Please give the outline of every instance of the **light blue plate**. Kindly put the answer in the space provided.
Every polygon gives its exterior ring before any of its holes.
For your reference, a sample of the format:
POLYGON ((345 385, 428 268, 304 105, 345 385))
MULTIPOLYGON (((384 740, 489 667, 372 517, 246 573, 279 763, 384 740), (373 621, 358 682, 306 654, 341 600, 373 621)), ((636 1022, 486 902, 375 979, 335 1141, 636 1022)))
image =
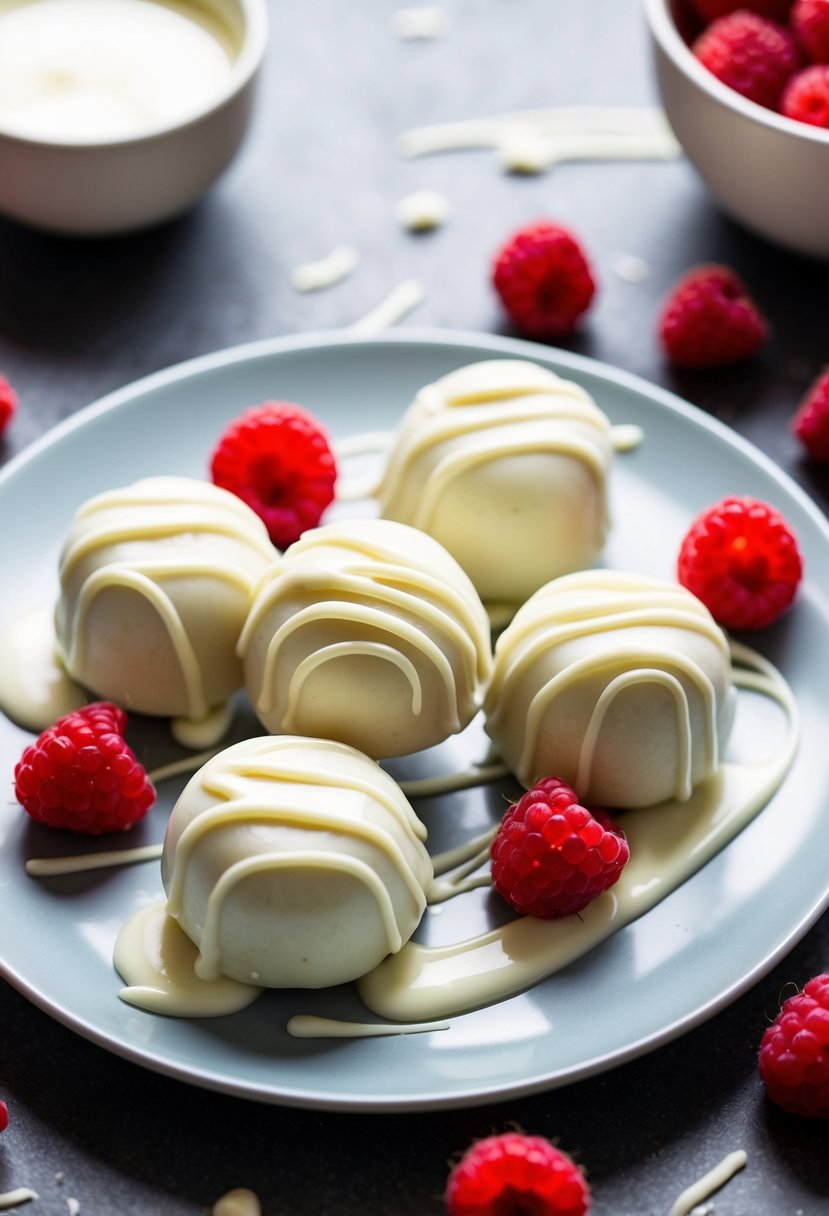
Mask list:
MULTIPOLYGON (((640 423, 647 437, 640 449, 617 459, 612 486, 613 531, 605 564, 672 578, 678 543, 693 514, 726 494, 751 494, 776 504, 797 529, 808 575, 794 611, 754 643, 783 670, 797 696, 804 721, 801 753, 781 793, 727 849, 657 908, 556 977, 501 1005, 456 1018, 448 1032, 355 1041, 292 1040, 283 1028, 297 1011, 366 1017, 350 988, 316 993, 269 993, 240 1015, 212 1020, 172 1020, 123 1005, 111 959, 112 944, 125 918, 138 904, 162 894, 156 864, 43 881, 26 876, 24 859, 88 847, 28 823, 14 804, 0 806, 0 969, 9 982, 61 1022, 122 1057, 198 1085, 270 1102, 333 1109, 408 1110, 466 1105, 560 1085, 619 1064, 684 1032, 733 1000, 788 951, 829 902, 825 847, 829 782, 829 602, 829 529, 823 516, 798 488, 747 442, 666 392, 583 358, 526 343, 486 336, 405 331, 369 341, 329 335, 270 341, 196 360, 118 391, 57 428, 0 473, 2 623, 55 595, 57 554, 73 510, 92 493, 156 473, 205 474, 209 454, 224 424, 249 405, 277 397, 304 403, 338 435, 392 427, 418 387, 469 361, 494 357, 529 357, 584 385, 615 423, 640 423)), ((435 848, 443 848, 479 829, 503 809, 503 788, 426 801, 419 806, 435 848)), ((478 932, 496 916, 496 901, 478 891, 451 902, 440 916, 427 916, 423 932, 434 942, 478 932)), ((481 756, 485 742, 477 722, 462 737, 394 769, 396 775, 416 775, 481 756)), ((159 840, 180 783, 168 782, 148 819, 132 835, 132 844, 159 840)), ((0 720, 0 773, 7 789, 13 766, 30 735, 0 720)), ((158 730, 137 740, 142 749, 164 738, 158 730)))

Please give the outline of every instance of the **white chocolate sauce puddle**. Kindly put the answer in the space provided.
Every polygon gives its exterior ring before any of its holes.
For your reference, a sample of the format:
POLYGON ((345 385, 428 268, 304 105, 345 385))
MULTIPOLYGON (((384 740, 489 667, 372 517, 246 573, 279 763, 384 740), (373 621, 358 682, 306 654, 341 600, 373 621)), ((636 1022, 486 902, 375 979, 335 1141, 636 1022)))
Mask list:
MULTIPOLYGON (((434 1022, 509 998, 551 975, 656 905, 704 865, 745 827, 779 788, 795 756, 798 738, 798 714, 792 693, 773 665, 747 648, 733 643, 736 685, 778 702, 785 714, 788 728, 775 756, 750 763, 725 762, 715 776, 699 786, 687 802, 672 801, 623 813, 619 818, 630 844, 631 859, 616 885, 575 917, 551 921, 522 917, 491 931, 447 946, 431 947, 409 942, 355 984, 367 1009, 388 1023, 432 1029, 434 1022)), ((127 983, 121 998, 144 1009, 183 1016, 210 1016, 232 1012, 257 998, 261 989, 231 981, 200 981, 195 972, 196 950, 159 903, 141 909, 127 922, 116 943, 115 965, 127 983)), ((488 880, 473 873, 485 860, 489 835, 435 858, 436 877, 428 893, 429 900, 448 898, 488 880)), ((355 1023, 310 1022, 304 1019, 291 1024, 306 1038, 315 1032, 338 1037, 380 1032, 355 1023)))

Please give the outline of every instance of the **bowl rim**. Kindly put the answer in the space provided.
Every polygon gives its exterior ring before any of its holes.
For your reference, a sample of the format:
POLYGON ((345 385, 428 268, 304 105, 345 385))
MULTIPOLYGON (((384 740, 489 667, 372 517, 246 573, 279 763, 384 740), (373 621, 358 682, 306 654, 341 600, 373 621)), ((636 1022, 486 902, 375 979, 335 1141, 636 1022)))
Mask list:
POLYGON ((825 147, 829 145, 829 130, 791 119, 750 100, 721 82, 698 61, 679 32, 671 11, 672 0, 643 0, 647 20, 652 34, 662 50, 682 73, 714 100, 733 110, 744 118, 783 134, 825 147))
MULTIPOLYGON (((242 17, 242 35, 240 49, 232 64, 230 76, 222 88, 213 93, 207 103, 180 118, 147 126, 131 134, 111 138, 77 137, 70 136, 48 137, 24 134, 4 126, 0 119, 0 142, 28 148, 89 151, 118 149, 151 142, 174 132, 180 132, 203 121, 245 90, 256 74, 264 57, 268 35, 268 21, 264 0, 236 0, 242 17)), ((164 0, 151 0, 164 8, 164 0)))

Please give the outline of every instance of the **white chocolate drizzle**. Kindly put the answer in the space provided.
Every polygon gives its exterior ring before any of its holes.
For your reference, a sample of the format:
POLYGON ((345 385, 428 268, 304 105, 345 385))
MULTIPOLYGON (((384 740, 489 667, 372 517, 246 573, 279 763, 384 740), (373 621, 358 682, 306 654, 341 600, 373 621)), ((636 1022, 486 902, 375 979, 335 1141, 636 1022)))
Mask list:
POLYGON ((631 150, 633 140, 644 140, 642 159, 652 156, 679 156, 680 149, 660 108, 564 106, 549 109, 501 113, 485 118, 441 124, 407 130, 397 138, 397 151, 407 158, 465 149, 502 148, 519 139, 524 139, 524 160, 529 159, 527 149, 533 139, 536 150, 543 144, 547 156, 553 140, 560 139, 572 156, 580 152, 578 140, 593 141, 594 156, 599 155, 599 138, 607 140, 603 155, 612 158, 631 150))
POLYGON ((363 337, 369 337, 382 332, 402 319, 425 299, 425 288, 419 279, 409 278, 397 285, 382 302, 349 327, 351 333, 363 337))
POLYGON ((100 869, 160 860, 162 849, 160 843, 120 850, 108 850, 100 852, 50 858, 33 858, 26 861, 25 866, 27 873, 32 876, 46 878, 90 871, 100 869))
POLYGON ((432 230, 445 222, 449 212, 448 204, 444 196, 434 190, 422 189, 402 197, 398 202, 395 210, 397 218, 401 225, 410 231, 419 232, 432 230))
POLYGON ((737 1150, 730 1153, 710 1171, 680 1194, 671 1207, 668 1216, 688 1216, 695 1208, 712 1194, 724 1186, 737 1172, 747 1165, 747 1153, 743 1150, 737 1150))
POLYGON ((313 1015, 295 1015, 287 1021, 286 1030, 294 1038, 364 1038, 425 1033, 447 1030, 451 1025, 447 1022, 422 1022, 410 1024, 396 1023, 384 1023, 352 1022, 313 1015))
POLYGON ((337 247, 325 258, 301 264, 292 271, 291 280, 293 287, 299 292, 312 292, 333 286, 351 274, 359 263, 359 254, 352 245, 342 245, 337 247))
POLYGON ((247 1188, 235 1188, 218 1199, 214 1204, 211 1211, 211 1216, 261 1216, 261 1205, 257 1195, 251 1190, 247 1188))
POLYGON ((27 1187, 19 1187, 7 1192, 0 1193, 0 1210, 6 1210, 39 1198, 38 1194, 33 1190, 27 1187))

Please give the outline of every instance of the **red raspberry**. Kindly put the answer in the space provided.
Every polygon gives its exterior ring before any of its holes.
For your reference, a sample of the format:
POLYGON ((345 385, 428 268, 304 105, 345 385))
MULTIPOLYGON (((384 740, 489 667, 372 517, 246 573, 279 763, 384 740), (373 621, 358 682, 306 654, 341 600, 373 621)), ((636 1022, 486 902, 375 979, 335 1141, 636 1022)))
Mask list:
POLYGON ((829 367, 827 367, 812 385, 806 394, 792 420, 792 429, 803 444, 812 458, 819 461, 829 461, 829 367))
POLYGON ((4 1101, 0 1100, 0 1132, 4 1131, 8 1126, 9 1122, 8 1107, 4 1101))
POLYGON ((224 431, 211 457, 211 475, 215 484, 232 492, 248 504, 262 519, 274 544, 283 549, 299 538, 303 531, 317 525, 325 508, 333 501, 336 476, 336 463, 327 435, 315 417, 301 407, 287 402, 270 401, 247 410, 224 431))
POLYGON ((26 748, 14 771, 16 796, 27 813, 34 819, 49 826, 91 835, 126 830, 143 817, 155 799, 155 791, 144 770, 123 738, 127 715, 111 702, 97 702, 65 715, 40 735, 34 744, 26 748))
POLYGON ((0 436, 10 421, 16 410, 18 402, 17 395, 9 382, 4 376, 0 375, 0 436))
POLYGON ((771 109, 776 109, 787 80, 800 65, 800 52, 793 34, 787 29, 752 12, 739 10, 713 22, 694 42, 691 49, 702 64, 726 85, 750 100, 771 109))
POLYGON ((829 974, 824 973, 807 982, 802 992, 786 1000, 773 1024, 764 1032, 760 1048, 758 1066, 770 1100, 789 1112, 814 1118, 829 1118, 829 974))
POLYGON ((781 103, 781 113, 786 117, 821 128, 829 129, 829 64, 815 64, 797 73, 793 76, 785 89, 781 103))
POLYGON ((509 1213, 537 1216, 586 1216, 591 1206, 590 1191, 581 1171, 570 1158, 542 1137, 511 1132, 482 1139, 472 1146, 450 1173, 444 1196, 449 1216, 505 1216, 509 1213))
POLYGON ((768 335, 767 323, 741 281, 731 269, 724 266, 704 265, 692 269, 675 284, 663 308, 659 321, 659 336, 667 357, 674 366, 690 369, 704 369, 727 365, 749 358, 762 346, 768 335))
POLYGON ((616 882, 629 857, 629 848, 622 832, 603 811, 590 811, 580 805, 573 789, 557 778, 545 778, 507 810, 490 849, 493 886, 517 912, 542 918, 560 917, 577 912, 616 882))
POLYGON ((762 628, 777 620, 791 604, 802 576, 803 565, 796 538, 781 514, 766 503, 747 497, 728 497, 698 516, 682 541, 678 561, 678 581, 699 598, 723 627, 734 630, 762 628))
POLYGON ((795 0, 790 17, 790 24, 798 41, 810 60, 816 63, 829 63, 829 0, 795 0))
POLYGON ((708 24, 737 10, 746 10, 785 24, 792 5, 792 0, 689 0, 690 6, 703 22, 708 24))
POLYGON ((565 229, 548 221, 537 221, 515 232, 496 253, 493 268, 493 283, 507 312, 518 327, 529 337, 542 340, 561 338, 572 333, 577 320, 590 304, 596 288, 585 254, 575 237, 565 229))

